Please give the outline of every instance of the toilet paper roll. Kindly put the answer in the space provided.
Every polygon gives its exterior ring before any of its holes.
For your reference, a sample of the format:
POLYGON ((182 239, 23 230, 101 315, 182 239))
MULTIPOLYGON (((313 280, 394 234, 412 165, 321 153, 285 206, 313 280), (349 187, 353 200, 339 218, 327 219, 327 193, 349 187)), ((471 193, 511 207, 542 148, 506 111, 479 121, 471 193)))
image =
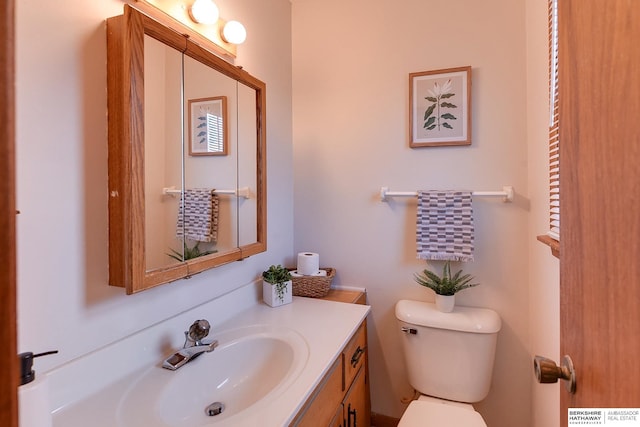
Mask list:
POLYGON ((304 275, 316 275, 319 271, 319 256, 317 253, 307 252, 298 253, 297 266, 297 273, 304 275))

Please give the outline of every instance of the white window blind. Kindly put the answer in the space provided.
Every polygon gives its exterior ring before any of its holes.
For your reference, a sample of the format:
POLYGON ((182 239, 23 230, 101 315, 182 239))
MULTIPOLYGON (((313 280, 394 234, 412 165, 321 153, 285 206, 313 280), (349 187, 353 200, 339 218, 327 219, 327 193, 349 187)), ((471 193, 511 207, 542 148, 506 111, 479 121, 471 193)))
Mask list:
POLYGON ((207 151, 213 153, 220 153, 224 151, 224 137, 223 118, 221 115, 208 112, 206 114, 206 129, 207 151))
POLYGON ((560 184, 559 121, 559 106, 558 97, 559 93, 558 70, 558 9, 557 4, 559 0, 549 0, 549 68, 550 108, 549 139, 549 171, 550 177, 549 181, 550 189, 550 226, 547 235, 555 240, 559 240, 560 236, 560 184))

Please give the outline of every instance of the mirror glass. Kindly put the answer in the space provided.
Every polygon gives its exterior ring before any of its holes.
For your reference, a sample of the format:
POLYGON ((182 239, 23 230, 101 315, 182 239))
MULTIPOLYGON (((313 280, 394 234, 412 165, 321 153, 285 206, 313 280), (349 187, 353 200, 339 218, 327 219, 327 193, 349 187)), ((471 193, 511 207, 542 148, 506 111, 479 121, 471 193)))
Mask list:
POLYGON ((256 185, 258 181, 256 163, 257 165, 257 140, 258 132, 257 125, 258 121, 256 103, 256 90, 242 83, 238 83, 237 101, 238 111, 237 117, 242 119, 238 120, 237 129, 238 133, 237 141, 239 156, 243 161, 238 163, 238 176, 239 188, 247 191, 249 197, 238 197, 239 228, 238 233, 239 245, 243 246, 258 241, 258 208, 256 194, 256 185))
POLYGON ((182 53, 145 34, 144 39, 144 71, 145 81, 144 100, 145 108, 144 115, 145 155, 144 159, 145 225, 146 269, 151 270, 177 263, 183 256, 183 239, 177 231, 177 222, 180 199, 179 191, 182 186, 182 53))
MULTIPOLYGON (((184 56, 184 88, 185 124, 184 177, 185 203, 191 203, 199 198, 206 198, 212 200, 206 207, 210 212, 197 212, 197 205, 190 209, 185 205, 185 224, 191 228, 185 229, 186 247, 190 249, 197 245, 201 253, 211 253, 224 252, 238 247, 238 201, 236 195, 238 184, 237 165, 249 161, 255 166, 255 159, 240 157, 237 148, 237 124, 246 119, 237 117, 237 81, 188 56, 184 56), (211 227, 188 223, 200 220, 199 215, 209 215, 211 227), (217 148, 221 136, 232 143, 226 144, 226 149, 217 148)), ((254 153, 256 148, 254 143, 253 148, 254 153)))
POLYGON ((124 287, 129 294, 193 275, 217 266, 239 260, 266 250, 266 177, 265 84, 248 73, 214 55, 204 46, 193 43, 178 29, 171 29, 125 4, 124 15, 107 19, 109 163, 109 285, 124 287))

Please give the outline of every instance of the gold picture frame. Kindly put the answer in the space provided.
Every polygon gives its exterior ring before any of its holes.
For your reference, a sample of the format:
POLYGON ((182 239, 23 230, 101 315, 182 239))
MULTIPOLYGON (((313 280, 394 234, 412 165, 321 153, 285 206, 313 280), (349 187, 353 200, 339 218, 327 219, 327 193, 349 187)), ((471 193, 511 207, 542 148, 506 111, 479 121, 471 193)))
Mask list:
POLYGON ((462 67, 412 73, 409 74, 409 104, 410 118, 409 123, 410 147, 457 146, 471 144, 471 66, 462 67))
POLYGON ((189 155, 194 156, 216 156, 227 155, 228 151, 228 133, 227 96, 219 96, 206 98, 188 100, 189 129, 189 155))

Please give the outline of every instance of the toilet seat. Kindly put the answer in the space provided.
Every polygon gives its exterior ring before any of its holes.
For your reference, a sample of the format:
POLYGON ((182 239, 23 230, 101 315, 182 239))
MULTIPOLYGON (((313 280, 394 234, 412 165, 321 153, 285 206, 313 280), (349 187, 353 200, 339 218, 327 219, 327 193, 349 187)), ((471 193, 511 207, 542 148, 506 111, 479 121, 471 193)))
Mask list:
POLYGON ((453 427, 487 427, 483 419, 480 414, 472 410, 462 407, 437 403, 430 401, 418 400, 412 402, 403 415, 397 427, 440 427, 444 426, 453 427))

